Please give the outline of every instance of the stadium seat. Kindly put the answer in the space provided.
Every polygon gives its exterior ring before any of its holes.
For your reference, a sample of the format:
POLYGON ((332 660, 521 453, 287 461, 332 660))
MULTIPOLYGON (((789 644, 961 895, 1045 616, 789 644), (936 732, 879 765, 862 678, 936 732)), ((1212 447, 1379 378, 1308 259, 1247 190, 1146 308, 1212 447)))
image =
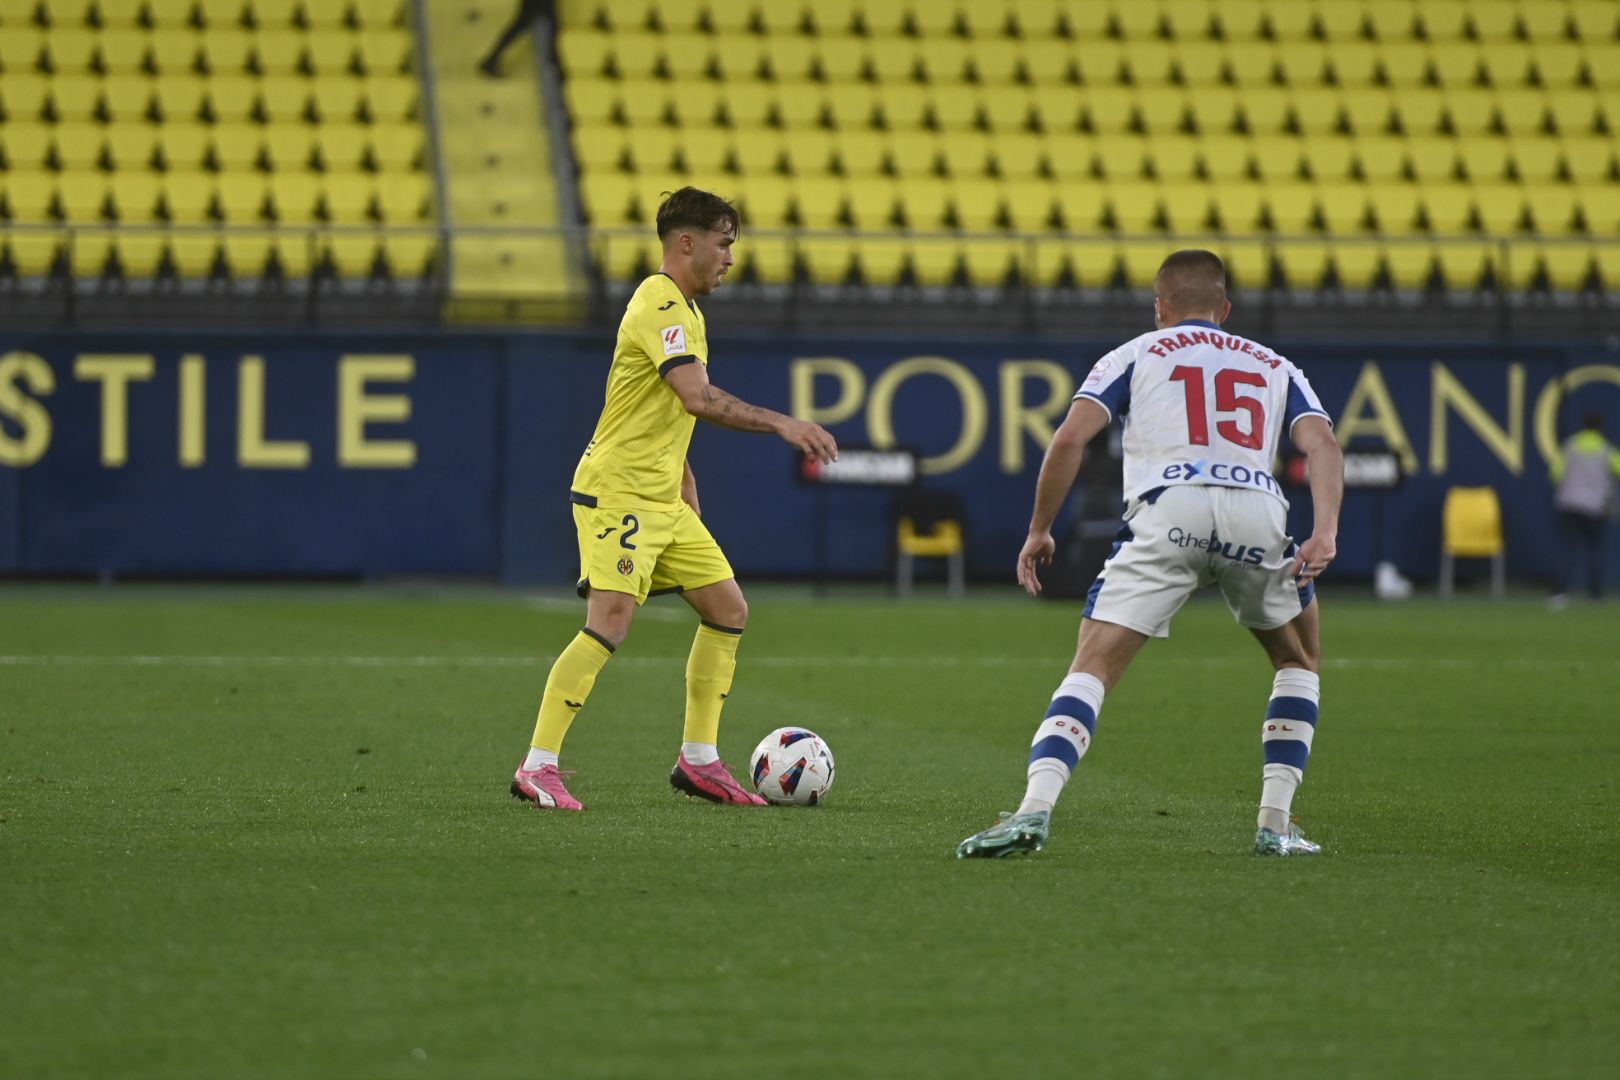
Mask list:
POLYGON ((1492 244, 1472 241, 1454 241, 1435 244, 1433 251, 1447 289, 1456 292, 1476 291, 1493 268, 1492 253, 1494 249, 1492 244))
POLYGON ((111 176, 112 202, 116 217, 120 223, 128 225, 146 224, 158 220, 162 193, 161 179, 157 174, 145 171, 121 170, 111 176))
POLYGON ((59 167, 69 174, 98 168, 105 149, 104 129, 100 124, 86 123, 60 123, 54 128, 54 157, 59 167))
POLYGON ((162 175, 163 200, 170 220, 179 225, 193 225, 209 221, 216 199, 215 179, 210 175, 196 172, 179 170, 171 165, 172 170, 162 175))
POLYGON ((1452 487, 1447 491, 1442 510, 1442 534, 1439 596, 1449 600, 1454 592, 1455 558, 1489 558, 1492 563, 1492 597, 1502 599, 1505 595, 1505 556, 1500 503, 1496 491, 1489 487, 1452 487))
POLYGON ((263 177, 252 174, 228 174, 221 177, 218 184, 216 196, 221 215, 226 223, 233 225, 253 225, 262 223, 265 219, 269 204, 269 184, 263 177))

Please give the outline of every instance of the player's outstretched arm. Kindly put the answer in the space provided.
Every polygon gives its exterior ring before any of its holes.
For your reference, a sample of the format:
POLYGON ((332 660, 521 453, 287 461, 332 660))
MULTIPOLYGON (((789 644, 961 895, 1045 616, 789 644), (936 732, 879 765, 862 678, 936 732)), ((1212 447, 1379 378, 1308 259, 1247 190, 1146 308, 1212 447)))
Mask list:
POLYGON ((1018 558, 1017 579, 1031 597, 1039 595, 1042 587, 1038 578, 1038 567, 1049 564, 1055 551, 1051 528, 1073 485, 1083 458, 1084 448, 1108 424, 1110 417, 1106 408, 1091 399, 1083 398, 1076 400, 1048 446, 1040 470, 1028 536, 1018 558))
POLYGON ((1320 416, 1310 415, 1295 421, 1290 436, 1298 449, 1305 454, 1314 510, 1313 534, 1300 547, 1294 570, 1295 575, 1302 580, 1310 580, 1319 576, 1336 556, 1336 536, 1344 489, 1343 454, 1330 423, 1320 416))
POLYGON ((826 464, 837 460, 836 440, 821 426, 747 403, 710 383, 704 365, 693 362, 671 368, 664 377, 688 413, 717 425, 735 430, 776 434, 809 456, 826 464))

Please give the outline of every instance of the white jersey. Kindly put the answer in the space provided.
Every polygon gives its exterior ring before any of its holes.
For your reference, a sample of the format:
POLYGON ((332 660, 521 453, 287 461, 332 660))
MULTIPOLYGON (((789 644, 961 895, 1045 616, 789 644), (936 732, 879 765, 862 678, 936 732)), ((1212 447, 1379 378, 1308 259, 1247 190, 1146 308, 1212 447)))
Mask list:
POLYGON ((1075 396, 1098 402, 1123 425, 1124 495, 1127 503, 1157 489, 1184 484, 1224 486, 1263 491, 1288 505, 1273 471, 1282 432, 1305 416, 1328 416, 1302 372, 1286 359, 1250 340, 1221 330, 1215 323, 1189 319, 1177 325, 1141 335, 1099 359, 1075 396))

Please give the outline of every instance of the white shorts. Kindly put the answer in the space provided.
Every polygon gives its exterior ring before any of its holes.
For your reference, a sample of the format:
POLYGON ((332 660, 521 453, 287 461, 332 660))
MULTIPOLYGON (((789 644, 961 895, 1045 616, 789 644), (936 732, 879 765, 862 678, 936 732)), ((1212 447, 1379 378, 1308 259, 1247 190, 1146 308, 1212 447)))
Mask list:
POLYGON ((1286 508, 1277 498, 1259 491, 1209 485, 1174 485, 1162 490, 1152 502, 1141 500, 1128 509, 1112 554, 1088 593, 1084 617, 1124 626, 1153 637, 1168 637, 1171 620, 1195 590, 1217 582, 1236 620, 1245 627, 1267 630, 1285 625, 1307 608, 1315 593, 1311 582, 1300 588, 1291 572, 1297 548, 1286 532, 1286 508))

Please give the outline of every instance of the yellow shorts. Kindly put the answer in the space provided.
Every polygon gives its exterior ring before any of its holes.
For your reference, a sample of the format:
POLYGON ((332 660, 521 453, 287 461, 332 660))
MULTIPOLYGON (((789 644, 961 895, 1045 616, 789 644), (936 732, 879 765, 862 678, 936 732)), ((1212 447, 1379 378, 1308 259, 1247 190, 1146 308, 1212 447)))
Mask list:
POLYGON ((650 595, 696 589, 735 577, 732 567, 698 515, 684 504, 672 512, 585 506, 577 503, 573 505, 580 555, 579 594, 584 598, 591 589, 631 594, 640 604, 650 595))

